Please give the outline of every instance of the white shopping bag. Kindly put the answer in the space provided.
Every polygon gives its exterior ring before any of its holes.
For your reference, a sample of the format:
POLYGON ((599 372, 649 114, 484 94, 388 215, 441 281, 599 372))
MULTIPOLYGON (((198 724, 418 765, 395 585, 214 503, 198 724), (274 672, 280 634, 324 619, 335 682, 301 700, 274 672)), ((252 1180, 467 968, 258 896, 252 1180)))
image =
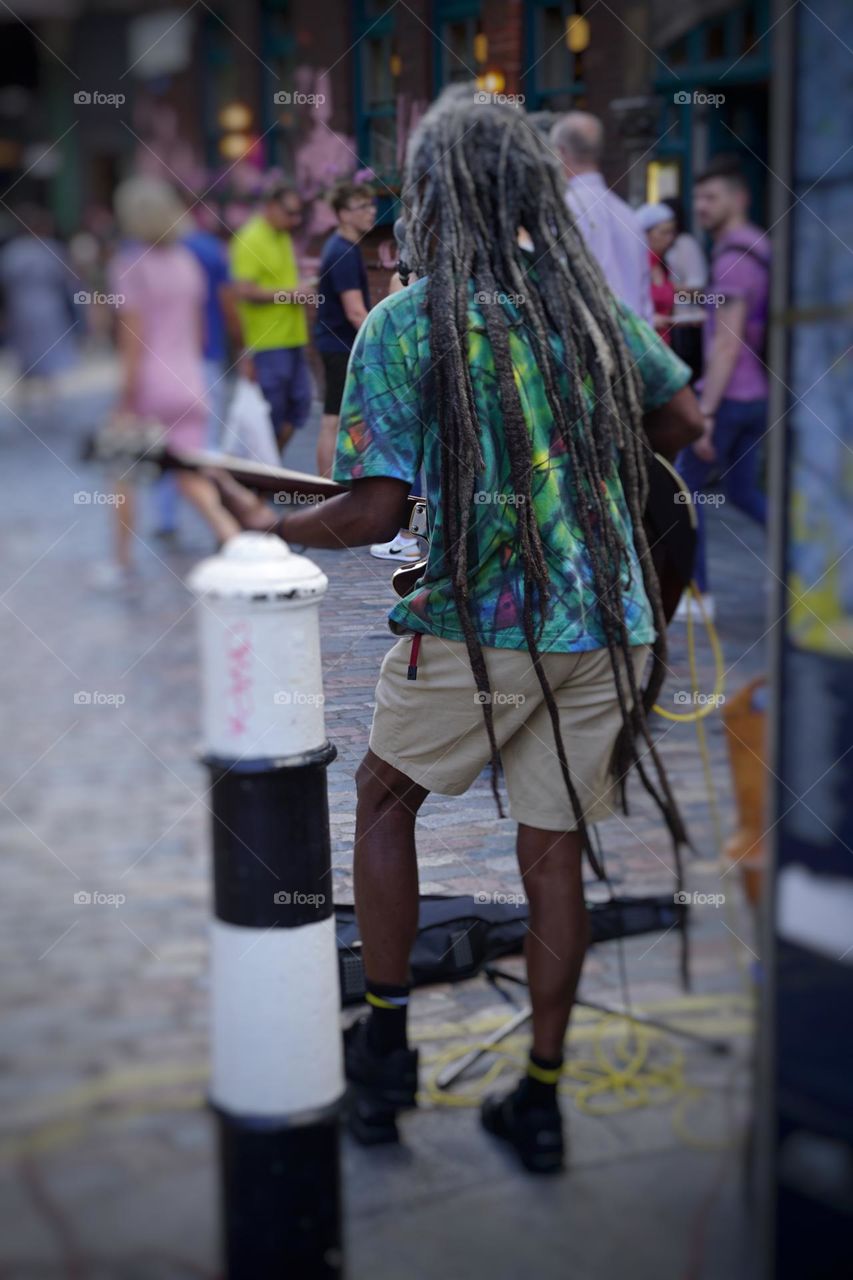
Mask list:
POLYGON ((257 383, 240 376, 237 381, 234 393, 227 413, 221 447, 224 453, 269 465, 278 466, 281 461, 270 414, 269 406, 257 383))

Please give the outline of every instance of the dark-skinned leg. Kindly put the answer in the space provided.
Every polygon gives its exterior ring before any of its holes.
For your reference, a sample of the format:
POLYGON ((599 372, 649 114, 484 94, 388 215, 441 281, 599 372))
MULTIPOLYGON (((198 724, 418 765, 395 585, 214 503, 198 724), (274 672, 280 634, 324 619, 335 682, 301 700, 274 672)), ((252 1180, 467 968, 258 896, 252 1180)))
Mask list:
POLYGON ((418 916, 418 876, 414 832, 417 812, 429 792, 368 750, 356 773, 357 802, 354 864, 355 897, 365 971, 373 981, 403 986, 408 982, 410 953, 416 936, 418 916))
POLYGON ((518 824, 517 855, 529 908, 529 932, 524 946, 533 1015, 533 1053, 542 1059, 555 1060, 561 1057, 564 1039, 589 939, 589 921, 583 893, 581 840, 577 832, 560 833, 518 824))
POLYGON ((290 441, 294 433, 294 426, 289 422, 283 422, 279 427, 276 434, 278 447, 280 452, 284 450, 290 441))
MULTIPOLYGON (((416 936, 418 916, 418 879, 414 832, 416 813, 428 792, 368 750, 357 771, 357 800, 355 853, 355 896, 368 996, 393 1001, 408 991, 410 954, 416 936)), ((415 1105, 417 1082, 417 1052, 406 1047, 404 1005, 401 1022, 398 1011, 373 1004, 367 1018, 360 1019, 344 1033, 346 1077, 355 1088, 348 1116, 350 1131, 359 1142, 369 1145, 399 1141, 396 1119, 397 1109, 415 1105)))
POLYGON ((554 832, 519 824, 517 843, 518 860, 529 905, 529 931, 524 945, 533 1018, 533 1043, 526 1073, 512 1092, 502 1097, 488 1097, 482 1105, 481 1118, 486 1131, 513 1145, 523 1165, 534 1173, 555 1173, 563 1167, 565 1141, 557 1095, 565 1035, 588 941, 589 927, 581 876, 581 841, 576 832, 554 832))

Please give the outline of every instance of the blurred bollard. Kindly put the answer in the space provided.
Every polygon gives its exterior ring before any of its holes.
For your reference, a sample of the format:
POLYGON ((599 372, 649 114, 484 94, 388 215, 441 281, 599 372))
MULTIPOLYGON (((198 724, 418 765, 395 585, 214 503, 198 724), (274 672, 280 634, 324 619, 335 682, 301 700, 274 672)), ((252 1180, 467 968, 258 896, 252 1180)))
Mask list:
POLYGON ((325 575, 307 558, 295 555, 275 536, 243 532, 193 571, 188 583, 199 599, 203 701, 202 714, 204 758, 210 773, 210 806, 213 816, 214 915, 211 944, 212 1103, 219 1120, 224 1253, 228 1280, 256 1280, 268 1276, 342 1276, 339 1113, 343 1091, 339 988, 331 882, 326 767, 336 754, 325 735, 318 607, 328 584, 325 575))
POLYGON ((726 732, 737 813, 738 825, 725 844, 724 857, 733 865, 739 867, 746 895, 752 907, 757 907, 760 901, 765 870, 767 817, 767 743, 766 707, 768 695, 766 679, 762 676, 754 679, 736 694, 728 698, 721 714, 726 732))

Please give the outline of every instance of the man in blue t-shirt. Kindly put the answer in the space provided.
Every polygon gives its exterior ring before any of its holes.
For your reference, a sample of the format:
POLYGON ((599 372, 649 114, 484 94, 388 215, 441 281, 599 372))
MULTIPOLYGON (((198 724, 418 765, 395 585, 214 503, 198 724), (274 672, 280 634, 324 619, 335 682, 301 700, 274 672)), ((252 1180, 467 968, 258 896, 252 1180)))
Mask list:
MULTIPOLYGON (((226 242, 222 236, 198 227, 183 237, 183 242, 200 264, 204 273, 206 285, 204 312, 203 356, 205 389, 209 413, 207 447, 215 448, 222 436, 227 387, 228 325, 226 312, 230 275, 226 242)), ((174 472, 165 472, 157 487, 158 526, 156 535, 168 541, 174 538, 177 525, 177 489, 174 472)))
POLYGON ((325 400, 317 451, 317 472, 324 476, 331 475, 341 401, 349 357, 358 330, 368 314, 370 303, 367 274, 359 242, 374 226, 376 215, 376 203, 372 190, 366 183, 340 182, 332 191, 330 202, 338 220, 337 230, 327 239, 322 251, 318 291, 320 298, 315 329, 315 344, 323 362, 325 377, 325 400))
POLYGON ((225 404, 225 380, 228 350, 228 333, 225 304, 225 294, 230 285, 230 275, 227 246, 223 236, 198 228, 184 238, 184 243, 197 259, 204 272, 207 286, 204 311, 204 334, 203 355, 210 413, 210 445, 214 446, 221 436, 225 404))

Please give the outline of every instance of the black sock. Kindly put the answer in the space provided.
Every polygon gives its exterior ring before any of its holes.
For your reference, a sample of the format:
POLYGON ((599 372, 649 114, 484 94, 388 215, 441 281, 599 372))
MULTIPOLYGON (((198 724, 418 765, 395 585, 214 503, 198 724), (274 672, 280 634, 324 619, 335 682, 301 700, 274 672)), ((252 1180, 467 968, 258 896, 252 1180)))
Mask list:
POLYGON ((563 1057, 553 1060, 544 1059, 531 1052, 528 1061, 527 1073, 520 1083, 517 1095, 517 1104, 522 1108, 557 1108, 557 1088, 562 1068, 563 1057))
POLYGON ((410 987, 379 983, 366 979, 366 998, 370 1008, 370 1015, 367 1026, 367 1037, 370 1048, 379 1055, 386 1055, 397 1049, 405 1049, 407 1045, 406 1021, 410 987))

